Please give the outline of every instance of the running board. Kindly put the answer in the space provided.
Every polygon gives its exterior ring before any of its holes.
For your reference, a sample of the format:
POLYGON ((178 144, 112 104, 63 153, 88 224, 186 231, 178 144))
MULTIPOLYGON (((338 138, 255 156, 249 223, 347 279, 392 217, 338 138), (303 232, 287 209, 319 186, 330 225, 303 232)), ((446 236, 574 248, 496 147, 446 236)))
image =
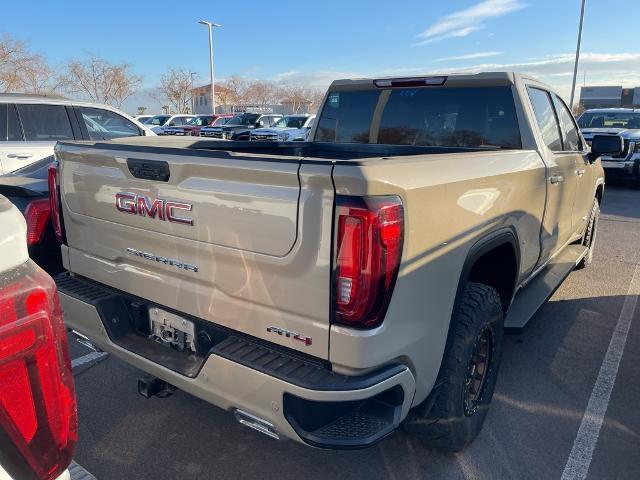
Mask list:
POLYGON ((557 256, 524 287, 517 294, 507 314, 504 324, 505 332, 519 334, 541 306, 547 301, 587 253, 587 247, 580 245, 569 245, 557 256))

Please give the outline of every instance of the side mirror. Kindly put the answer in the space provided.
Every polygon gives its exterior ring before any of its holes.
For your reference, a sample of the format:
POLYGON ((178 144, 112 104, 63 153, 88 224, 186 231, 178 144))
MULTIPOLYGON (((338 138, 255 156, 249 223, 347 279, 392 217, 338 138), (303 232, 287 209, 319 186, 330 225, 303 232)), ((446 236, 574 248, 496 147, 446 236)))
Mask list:
POLYGON ((591 146, 591 151, 588 155, 588 159, 592 162, 602 155, 618 155, 623 153, 624 149, 624 143, 623 138, 617 135, 593 135, 591 146))

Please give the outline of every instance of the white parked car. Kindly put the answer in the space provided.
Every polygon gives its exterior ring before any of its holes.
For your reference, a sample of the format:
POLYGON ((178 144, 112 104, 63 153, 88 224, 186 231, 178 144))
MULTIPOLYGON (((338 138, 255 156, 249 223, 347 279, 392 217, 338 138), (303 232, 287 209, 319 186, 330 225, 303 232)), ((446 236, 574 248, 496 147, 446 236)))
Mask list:
POLYGON ((156 135, 144 125, 115 108, 105 105, 73 101, 62 97, 16 94, 0 94, 0 175, 14 171, 41 159, 52 155, 55 144, 60 140, 107 140, 120 137, 151 135, 156 135))
POLYGON ((250 140, 255 141, 306 141, 315 119, 315 115, 288 115, 278 120, 271 128, 261 128, 255 129, 250 132, 250 140))
POLYGON ((143 124, 145 124, 147 120, 148 120, 155 116, 153 115, 149 115, 146 114, 142 115, 138 115, 134 117, 134 119, 143 124))
POLYGON ((183 114, 167 114, 165 115, 156 115, 149 119, 147 121, 145 125, 158 135, 164 135, 164 128, 186 125, 189 120, 195 117, 195 115, 183 114))

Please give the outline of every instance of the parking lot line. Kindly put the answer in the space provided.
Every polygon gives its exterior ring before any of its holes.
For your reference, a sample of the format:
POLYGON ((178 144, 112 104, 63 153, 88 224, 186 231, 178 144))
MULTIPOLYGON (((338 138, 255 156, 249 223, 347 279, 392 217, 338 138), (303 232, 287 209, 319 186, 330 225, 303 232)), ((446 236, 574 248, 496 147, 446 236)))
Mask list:
POLYGON ((106 356, 108 354, 105 352, 92 352, 81 357, 76 358, 72 360, 72 368, 75 368, 79 366, 106 356))
POLYGON ((562 480, 581 480, 586 478, 604 419, 625 347, 628 335, 640 293, 640 261, 636 266, 615 328, 584 414, 572 449, 562 475, 562 480))

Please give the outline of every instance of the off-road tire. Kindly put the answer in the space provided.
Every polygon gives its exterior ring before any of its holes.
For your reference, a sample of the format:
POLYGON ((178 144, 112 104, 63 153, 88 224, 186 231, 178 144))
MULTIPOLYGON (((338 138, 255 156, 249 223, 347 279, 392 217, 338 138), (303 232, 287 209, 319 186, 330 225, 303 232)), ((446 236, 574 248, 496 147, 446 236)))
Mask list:
POLYGON ((459 451, 471 443, 481 430, 494 390, 501 356, 504 331, 503 321, 504 315, 499 294, 494 288, 483 284, 466 282, 459 303, 455 306, 453 319, 436 385, 438 386, 432 394, 435 398, 428 398, 420 405, 411 410, 403 423, 403 429, 421 440, 427 446, 450 451, 459 451), (490 332, 491 342, 482 341, 485 345, 490 344, 491 352, 482 386, 478 391, 476 406, 472 408, 465 402, 471 363, 480 341, 486 336, 486 332, 490 332))
POLYGON ((576 269, 584 269, 592 263, 596 239, 600 212, 599 203, 597 199, 594 199, 589 221, 589 223, 585 231, 581 244, 588 247, 588 251, 584 258, 576 265, 576 269))

